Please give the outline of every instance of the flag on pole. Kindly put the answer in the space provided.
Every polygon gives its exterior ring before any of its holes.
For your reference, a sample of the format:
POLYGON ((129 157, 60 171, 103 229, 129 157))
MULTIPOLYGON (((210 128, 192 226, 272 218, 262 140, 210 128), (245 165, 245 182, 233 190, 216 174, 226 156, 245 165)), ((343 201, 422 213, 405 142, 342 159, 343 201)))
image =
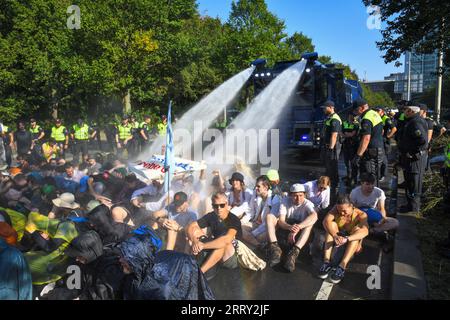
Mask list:
POLYGON ((173 152, 173 133, 171 123, 171 111, 172 101, 170 101, 168 111, 167 121, 166 140, 165 156, 164 161, 165 174, 164 185, 164 189, 165 193, 169 192, 170 186, 170 182, 173 174, 174 168, 173 161, 174 163, 173 152))

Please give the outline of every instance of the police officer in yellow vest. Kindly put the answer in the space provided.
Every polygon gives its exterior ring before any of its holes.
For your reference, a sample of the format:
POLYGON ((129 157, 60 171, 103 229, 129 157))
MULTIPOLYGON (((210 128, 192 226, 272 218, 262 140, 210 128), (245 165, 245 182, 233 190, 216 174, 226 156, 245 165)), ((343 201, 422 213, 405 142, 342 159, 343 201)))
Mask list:
POLYGON ((87 161, 89 145, 89 140, 94 139, 97 133, 94 129, 87 125, 83 119, 78 119, 77 124, 73 125, 71 132, 71 138, 74 143, 73 148, 73 153, 74 155, 73 160, 78 163, 80 153, 82 153, 82 161, 87 161))
POLYGON ((31 132, 34 145, 33 151, 37 157, 42 157, 42 148, 41 148, 43 140, 45 136, 45 132, 42 127, 40 127, 37 123, 36 119, 32 118, 30 120, 30 127, 29 131, 31 132))
POLYGON ((56 143, 60 149, 60 156, 65 159, 65 153, 69 145, 69 133, 65 126, 62 125, 62 123, 61 119, 56 119, 55 124, 56 125, 51 128, 51 138, 55 139, 56 143))
POLYGON ((124 115, 121 124, 119 124, 116 128, 115 140, 117 145, 118 153, 121 151, 123 156, 123 151, 126 149, 128 153, 128 157, 130 157, 130 146, 129 142, 132 138, 133 140, 132 129, 133 129, 131 125, 128 121, 129 121, 129 119, 128 115, 124 115))
POLYGON ((381 117, 376 111, 372 110, 364 99, 358 99, 353 104, 354 114, 359 115, 361 120, 359 136, 360 136, 360 141, 355 158, 351 162, 360 168, 360 173, 368 172, 377 178, 377 186, 381 176, 381 172, 384 154, 383 129, 383 123, 381 117))
POLYGON ((166 115, 162 115, 161 118, 162 122, 158 123, 157 127, 158 133, 160 136, 164 136, 166 135, 167 125, 167 117, 166 115))
POLYGON ((340 152, 341 147, 340 144, 339 137, 342 131, 342 121, 340 117, 335 112, 335 106, 334 102, 329 100, 324 103, 321 107, 324 111, 325 115, 328 116, 324 123, 323 146, 325 149, 325 159, 326 175, 330 178, 332 191, 336 191, 332 189, 337 188, 339 182, 338 167, 338 159, 340 152))
POLYGON ((130 124, 132 128, 131 133, 133 137, 129 142, 129 146, 128 150, 130 151, 132 158, 137 157, 140 151, 140 146, 139 142, 140 138, 140 132, 139 123, 134 115, 131 115, 129 121, 130 124))
POLYGON ((383 158, 383 162, 380 174, 381 174, 380 182, 384 181, 385 176, 386 177, 388 165, 388 160, 387 155, 391 153, 391 140, 394 136, 397 131, 397 129, 392 120, 386 114, 385 110, 381 107, 373 108, 373 110, 377 112, 380 116, 382 120, 383 126, 383 139, 385 154, 383 158))

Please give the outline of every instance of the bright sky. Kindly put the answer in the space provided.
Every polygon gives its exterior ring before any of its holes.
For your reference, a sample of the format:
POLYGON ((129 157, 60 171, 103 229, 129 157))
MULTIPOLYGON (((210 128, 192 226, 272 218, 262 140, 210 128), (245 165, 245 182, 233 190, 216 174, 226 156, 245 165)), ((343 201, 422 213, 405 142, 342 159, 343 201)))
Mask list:
MULTIPOLYGON (((374 20, 369 15, 361 0, 313 0, 309 1, 301 0, 266 0, 269 10, 285 22, 289 36, 295 32, 301 32, 311 38, 319 55, 329 55, 336 61, 348 64, 356 71, 360 79, 377 80, 382 80, 391 73, 404 71, 404 67, 396 68, 393 63, 385 64, 382 57, 383 53, 375 45, 382 37, 379 29, 369 29, 368 22, 374 20)), ((231 8, 232 0, 198 0, 200 14, 219 18, 223 21, 227 21, 231 8)))

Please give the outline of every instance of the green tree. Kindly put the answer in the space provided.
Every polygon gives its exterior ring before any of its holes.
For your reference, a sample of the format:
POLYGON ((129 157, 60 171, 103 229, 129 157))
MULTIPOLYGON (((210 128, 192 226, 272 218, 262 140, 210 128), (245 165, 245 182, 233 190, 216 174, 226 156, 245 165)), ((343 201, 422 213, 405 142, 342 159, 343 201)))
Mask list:
MULTIPOLYGON (((382 21, 386 22, 387 26, 382 32, 383 40, 376 43, 381 50, 386 51, 384 58, 386 62, 392 62, 397 60, 406 52, 414 50, 419 53, 433 53, 441 49, 444 53, 446 66, 450 66, 450 2, 446 1, 430 0, 407 0, 403 1, 391 0, 363 0, 363 3, 367 6, 371 5, 378 6, 382 21)), ((379 13, 374 10, 373 14, 379 13)), ((401 65, 398 61, 396 65, 401 65)))
POLYGON ((312 42, 312 39, 308 37, 302 33, 295 32, 292 36, 288 37, 285 41, 285 43, 289 51, 292 56, 292 59, 297 59, 304 53, 310 52, 314 52, 315 51, 315 47, 312 42))
POLYGON ((363 89, 363 96, 370 106, 394 107, 395 105, 394 101, 391 98, 387 92, 378 92, 376 93, 372 91, 369 87, 362 83, 361 84, 361 85, 363 89))

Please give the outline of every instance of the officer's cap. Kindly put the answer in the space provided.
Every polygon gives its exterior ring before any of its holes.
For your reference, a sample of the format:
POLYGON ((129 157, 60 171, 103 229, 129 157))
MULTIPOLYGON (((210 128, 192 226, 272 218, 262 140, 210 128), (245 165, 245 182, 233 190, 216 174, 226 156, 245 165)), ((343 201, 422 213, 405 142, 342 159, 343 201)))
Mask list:
POLYGON ((367 105, 367 101, 361 98, 356 100, 353 103, 353 109, 356 109, 362 106, 367 105))
POLYGON ((327 108, 328 107, 335 107, 335 105, 333 101, 329 100, 328 100, 320 107, 323 109, 327 108))

